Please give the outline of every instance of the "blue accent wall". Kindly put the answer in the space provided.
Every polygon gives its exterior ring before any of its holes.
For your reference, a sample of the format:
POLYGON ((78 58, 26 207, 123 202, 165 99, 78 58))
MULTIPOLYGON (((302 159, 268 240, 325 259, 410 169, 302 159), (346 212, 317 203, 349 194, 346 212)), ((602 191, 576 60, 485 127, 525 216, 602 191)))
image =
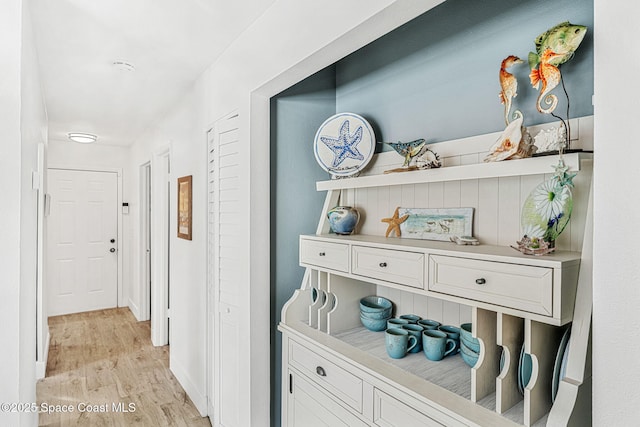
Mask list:
MULTIPOLYGON (((535 104, 538 93, 529 83, 528 52, 535 49, 534 38, 562 21, 588 26, 588 32, 574 58, 560 67, 571 103, 570 117, 593 115, 593 0, 448 0, 437 7, 276 96, 271 101, 271 258, 272 379, 272 426, 280 426, 281 388, 281 334, 276 332, 282 306, 300 285, 304 271, 298 264, 298 240, 300 234, 314 234, 326 193, 315 190, 315 182, 329 178, 316 162, 313 152, 313 141, 316 131, 326 118, 338 112, 353 112, 364 116, 373 126, 378 141, 403 141, 424 138, 429 142, 443 141, 504 130, 503 106, 499 101, 500 86, 498 76, 501 61, 512 53, 526 62, 509 69, 518 79, 519 89, 512 108, 522 110, 526 126, 557 120, 536 110, 535 104)), ((566 100, 559 86, 555 91, 560 101, 555 113, 566 118, 566 100)), ((379 144, 385 151, 391 148, 379 144)))
POLYGON ((329 67, 292 87, 271 99, 271 302, 272 336, 271 341, 272 379, 272 425, 280 427, 281 383, 281 359, 282 335, 275 332, 280 319, 282 306, 300 286, 305 270, 298 266, 298 240, 300 234, 315 234, 324 201, 324 193, 315 192, 315 183, 328 177, 316 162, 312 144, 316 131, 327 118, 335 113, 336 98, 335 81, 335 67, 329 67))
MULTIPOLYGON (((593 2, 589 0, 496 0, 488 1, 466 0, 448 0, 434 9, 359 50, 338 63, 336 69, 337 99, 336 112, 351 111, 364 116, 374 127, 378 141, 403 141, 424 138, 429 142, 438 142, 504 130, 503 107, 498 98, 500 87, 498 75, 502 59, 512 54, 526 61, 509 69, 518 79, 518 95, 513 100, 512 112, 519 108, 524 114, 526 126, 558 120, 549 115, 539 113, 535 106, 538 91, 530 86, 527 54, 535 49, 534 39, 548 29, 564 21, 588 26, 587 35, 571 60, 560 66, 571 102, 570 117, 593 115, 593 2)), ((560 100, 554 113, 566 119, 566 99, 560 85, 554 92, 560 100)))

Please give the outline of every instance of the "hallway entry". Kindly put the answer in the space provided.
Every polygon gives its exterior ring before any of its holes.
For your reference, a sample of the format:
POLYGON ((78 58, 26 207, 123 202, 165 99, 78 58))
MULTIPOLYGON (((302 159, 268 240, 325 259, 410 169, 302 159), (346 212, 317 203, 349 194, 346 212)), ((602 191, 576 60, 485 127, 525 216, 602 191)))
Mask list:
POLYGON ((118 188, 117 173, 58 169, 49 169, 48 174, 49 193, 51 197, 47 228, 47 254, 48 312, 50 316, 100 309, 117 307, 118 303, 118 220, 117 192, 118 188))

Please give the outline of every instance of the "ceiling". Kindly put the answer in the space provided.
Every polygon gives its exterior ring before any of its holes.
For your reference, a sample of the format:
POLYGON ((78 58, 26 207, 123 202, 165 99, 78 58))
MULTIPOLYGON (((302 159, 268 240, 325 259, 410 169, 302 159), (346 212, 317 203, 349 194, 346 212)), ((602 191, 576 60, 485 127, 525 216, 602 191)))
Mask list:
POLYGON ((41 77, 49 121, 49 139, 66 140, 68 132, 85 132, 97 134, 99 144, 129 146, 156 120, 162 117, 208 66, 248 27, 272 4, 274 0, 102 0, 30 0, 30 6, 40 66, 41 77), (112 64, 119 61, 133 64, 136 71, 126 71, 112 64))

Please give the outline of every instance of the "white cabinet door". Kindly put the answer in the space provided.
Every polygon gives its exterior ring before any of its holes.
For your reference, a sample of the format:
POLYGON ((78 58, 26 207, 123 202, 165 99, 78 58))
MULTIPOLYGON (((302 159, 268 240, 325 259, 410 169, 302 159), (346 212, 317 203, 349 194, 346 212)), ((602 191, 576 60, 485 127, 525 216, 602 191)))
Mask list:
POLYGON ((49 169, 48 174, 48 190, 51 195, 50 215, 47 220, 48 296, 48 315, 58 315, 107 308, 117 307, 118 290, 117 278, 118 274, 117 233, 117 173, 104 172, 49 169))
POLYGON ((346 409, 341 406, 329 396, 313 385, 302 376, 290 370, 288 402, 287 405, 288 410, 286 422, 286 427, 353 427, 366 426, 368 425, 346 409))

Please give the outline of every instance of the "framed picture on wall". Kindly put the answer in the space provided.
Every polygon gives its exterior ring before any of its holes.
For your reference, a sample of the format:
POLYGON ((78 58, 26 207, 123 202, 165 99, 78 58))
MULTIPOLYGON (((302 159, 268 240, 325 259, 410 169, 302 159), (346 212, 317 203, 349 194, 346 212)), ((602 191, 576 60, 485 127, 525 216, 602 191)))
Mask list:
POLYGON ((177 227, 177 237, 192 241, 192 175, 183 177, 177 179, 178 187, 177 193, 178 195, 178 201, 177 205, 178 207, 177 218, 178 222, 177 227))

